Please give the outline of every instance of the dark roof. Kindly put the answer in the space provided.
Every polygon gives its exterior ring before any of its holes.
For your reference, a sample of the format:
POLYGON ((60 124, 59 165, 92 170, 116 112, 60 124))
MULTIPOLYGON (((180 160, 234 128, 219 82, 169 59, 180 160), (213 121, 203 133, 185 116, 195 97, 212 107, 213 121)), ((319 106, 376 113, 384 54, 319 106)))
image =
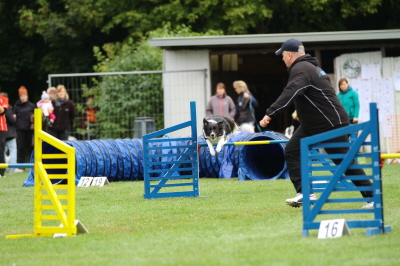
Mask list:
POLYGON ((278 49, 283 42, 290 38, 295 38, 302 41, 307 50, 323 47, 326 49, 337 49, 345 46, 366 47, 398 46, 400 42, 400 30, 382 30, 358 31, 315 32, 295 33, 269 34, 237 35, 213 36, 187 37, 155 38, 149 39, 149 45, 157 47, 161 49, 173 50, 188 49, 209 49, 213 50, 230 49, 240 49, 244 48, 274 50, 278 49))

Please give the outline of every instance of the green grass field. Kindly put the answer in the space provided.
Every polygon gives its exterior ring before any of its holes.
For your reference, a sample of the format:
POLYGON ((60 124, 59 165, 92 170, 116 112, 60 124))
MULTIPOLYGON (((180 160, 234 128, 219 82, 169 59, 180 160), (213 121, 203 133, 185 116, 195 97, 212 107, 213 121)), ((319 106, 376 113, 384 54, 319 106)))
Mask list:
MULTIPOLYGON (((178 265, 334 265, 399 265, 400 257, 400 221, 399 193, 400 189, 400 165, 386 165, 383 169, 383 183, 385 224, 392 226, 392 232, 387 234, 367 237, 364 228, 350 229, 352 235, 334 239, 317 239, 318 230, 312 230, 309 237, 302 237, 302 209, 291 208, 284 203, 285 199, 294 196, 294 190, 290 180, 260 181, 249 181, 241 182, 236 179, 211 179, 205 178, 200 180, 200 198, 170 198, 150 200, 143 199, 143 182, 121 182, 102 187, 76 188, 76 216, 91 233, 68 238, 35 238, 5 239, 6 235, 33 234, 33 187, 21 187, 28 173, 10 174, 0 180, 0 265, 178 265)), ((329 219, 338 218, 358 218, 354 215, 350 217, 329 217, 329 219)), ((363 203, 356 203, 360 208, 363 203)))

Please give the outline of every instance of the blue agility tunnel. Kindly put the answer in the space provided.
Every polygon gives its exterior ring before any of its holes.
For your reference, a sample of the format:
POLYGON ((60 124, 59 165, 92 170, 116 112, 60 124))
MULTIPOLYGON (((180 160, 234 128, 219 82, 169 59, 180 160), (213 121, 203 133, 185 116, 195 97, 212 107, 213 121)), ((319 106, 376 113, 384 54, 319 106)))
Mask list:
MULTIPOLYGON (((240 180, 273 180, 279 178, 289 178, 284 158, 285 142, 281 144, 224 146, 221 152, 215 156, 211 156, 207 147, 199 147, 199 177, 227 178, 236 177, 240 180)), ((76 173, 75 180, 77 184, 82 176, 106 176, 110 182, 117 181, 132 181, 144 179, 143 160, 143 143, 141 139, 104 139, 100 140, 80 141, 64 141, 69 145, 75 148, 76 154, 76 173)), ((284 135, 273 132, 252 133, 244 131, 230 137, 229 142, 277 140, 288 140, 284 135)), ((171 138, 171 141, 155 142, 151 144, 155 147, 162 145, 172 149, 162 149, 163 154, 170 154, 166 157, 155 157, 151 160, 170 161, 176 160, 174 154, 182 152, 176 147, 183 144, 171 138)), ((44 142, 42 150, 44 154, 50 154, 61 153, 58 149, 44 142)), ((22 186, 34 186, 34 173, 32 168, 27 178, 22 186)), ((66 159, 47 159, 42 162, 48 164, 56 164, 66 159)), ((48 174, 65 173, 64 169, 47 169, 48 174)), ((151 167, 170 169, 170 165, 159 164, 151 167)), ((204 143, 204 137, 199 137, 197 143, 204 143)), ((173 175, 181 175, 180 170, 173 175)), ((33 152, 30 160, 33 164, 33 152)), ((170 137, 165 134, 164 139, 170 137)), ((62 182, 62 180, 57 180, 53 182, 62 182)))

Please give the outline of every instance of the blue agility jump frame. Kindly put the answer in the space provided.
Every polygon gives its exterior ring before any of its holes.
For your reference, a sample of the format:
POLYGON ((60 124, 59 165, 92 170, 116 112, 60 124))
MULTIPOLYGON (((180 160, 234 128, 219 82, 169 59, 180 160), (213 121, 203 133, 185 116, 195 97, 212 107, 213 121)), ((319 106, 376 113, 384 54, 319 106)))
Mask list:
POLYGON ((302 191, 303 195, 308 195, 312 193, 322 193, 317 200, 312 200, 307 196, 303 197, 303 236, 308 236, 311 229, 319 229, 320 222, 315 220, 317 215, 340 214, 371 214, 374 218, 367 220, 352 220, 346 221, 349 228, 368 228, 365 235, 370 236, 391 231, 391 227, 384 224, 383 206, 382 197, 382 184, 380 162, 380 152, 379 137, 378 114, 376 103, 370 103, 370 121, 345 127, 302 139, 301 142, 301 161, 302 191), (367 201, 374 201, 374 207, 370 209, 330 209, 339 206, 344 208, 349 206, 355 202, 365 202, 367 201), (317 150, 332 147, 349 147, 348 153, 343 154, 329 154, 319 153, 317 150), (348 176, 344 174, 347 169, 369 169, 370 174, 358 176, 354 175, 348 176), (324 143, 322 142, 344 135, 351 135, 350 141, 343 143, 324 143), (356 180, 365 180, 369 178, 372 182, 372 186, 357 187, 349 181, 356 180), (352 197, 355 191, 373 191, 373 198, 366 198, 359 197, 352 197), (364 157, 371 158, 371 163, 365 164, 358 164, 354 163, 359 157, 364 157), (370 152, 360 153, 359 151, 362 146, 366 147, 370 146, 370 152), (338 195, 337 191, 341 194, 346 191, 346 198, 340 198, 334 197, 334 194, 338 195), (341 164, 335 165, 331 160, 334 159, 342 159, 341 164), (370 136, 370 141, 366 141, 368 136, 370 136))
POLYGON ((144 198, 148 199, 170 197, 180 197, 184 196, 191 197, 199 196, 199 180, 197 138, 196 111, 196 106, 195 102, 190 102, 190 108, 191 120, 165 129, 148 134, 143 136, 144 170, 144 198), (182 129, 187 127, 191 127, 191 137, 171 138, 159 138, 166 134, 182 129), (172 155, 165 152, 165 150, 177 149, 179 152, 172 155), (170 191, 180 187, 179 191, 170 191), (162 145, 168 142, 169 145, 162 145))

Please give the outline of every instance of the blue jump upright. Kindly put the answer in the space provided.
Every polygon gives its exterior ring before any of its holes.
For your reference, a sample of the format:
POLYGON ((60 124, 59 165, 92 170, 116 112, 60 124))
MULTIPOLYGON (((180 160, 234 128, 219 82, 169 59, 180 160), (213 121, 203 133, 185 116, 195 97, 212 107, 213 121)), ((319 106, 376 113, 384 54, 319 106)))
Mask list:
POLYGON ((370 236, 391 231, 391 227, 384 224, 380 159, 378 112, 376 103, 370 103, 370 121, 345 127, 302 139, 301 142, 301 158, 302 192, 305 196, 314 193, 321 193, 317 200, 311 201, 309 197, 303 197, 303 236, 308 236, 311 229, 319 229, 320 222, 315 220, 318 215, 355 214, 367 214, 371 216, 371 219, 363 220, 346 220, 347 224, 349 228, 368 228, 365 235, 370 236), (349 147, 348 153, 342 154, 327 154, 318 152, 319 149, 329 148, 330 147, 349 147), (369 209, 343 209, 355 203, 367 201, 374 201, 374 207, 369 209), (352 136, 350 142, 338 143, 324 143, 322 142, 344 135, 352 136), (354 175, 348 176, 344 174, 347 169, 367 169, 367 175, 358 176, 354 175), (351 180, 364 180, 369 178, 372 182, 372 186, 359 187, 354 185, 351 180), (359 164, 353 163, 360 157, 371 158, 371 163, 365 164, 359 164), (360 193, 353 193, 362 191, 373 191, 373 198, 365 198, 361 197, 360 193), (369 148, 370 152, 360 153, 359 151, 362 146, 369 148), (337 165, 332 162, 331 159, 342 159, 341 163, 337 165), (340 198, 342 194, 347 194, 345 198, 340 198), (368 136, 370 136, 370 141, 366 141, 368 136), (339 209, 333 209, 336 207, 342 207, 339 209))
POLYGON ((148 134, 143 136, 144 170, 144 198, 148 199, 170 197, 180 197, 185 196, 190 197, 199 196, 199 177, 197 141, 196 110, 195 102, 190 102, 190 108, 191 120, 165 129, 148 134), (159 138, 162 136, 171 132, 185 128, 191 126, 191 137, 171 138, 159 138), (163 151, 172 149, 176 151, 172 155, 163 151))

